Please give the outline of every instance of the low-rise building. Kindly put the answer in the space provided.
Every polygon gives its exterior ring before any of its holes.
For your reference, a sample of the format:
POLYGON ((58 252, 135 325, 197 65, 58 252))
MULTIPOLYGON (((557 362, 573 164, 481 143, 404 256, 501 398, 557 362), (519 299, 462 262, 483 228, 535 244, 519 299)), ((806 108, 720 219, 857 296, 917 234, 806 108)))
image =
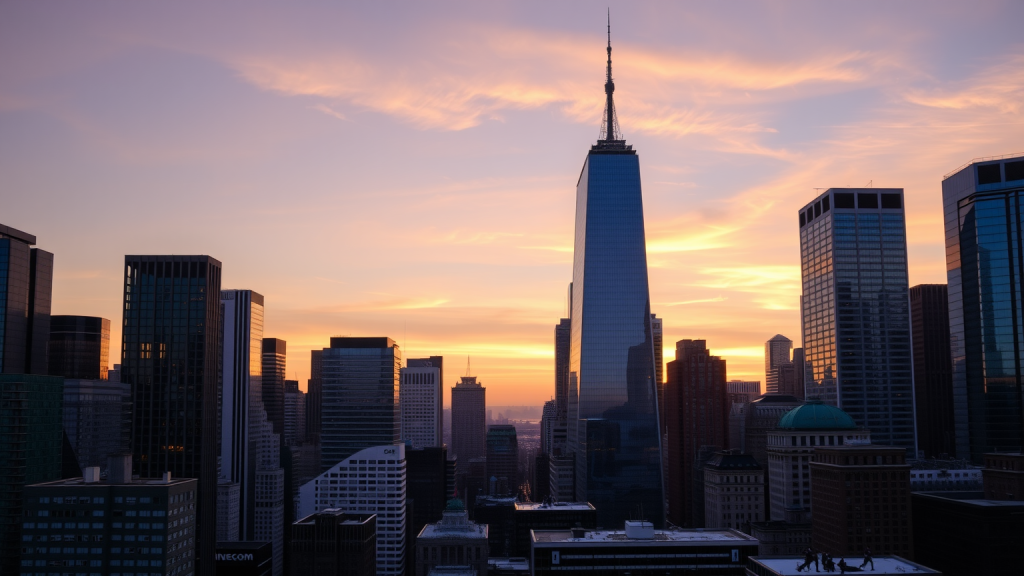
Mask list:
POLYGON ((1024 500, 1024 453, 990 453, 985 455, 985 467, 982 472, 984 488, 986 498, 996 500, 1024 500))
POLYGON ((57 567, 60 573, 110 574, 127 572, 163 575, 189 574, 195 570, 196 504, 197 481, 193 479, 174 479, 167 472, 162 478, 132 479, 131 457, 126 455, 109 459, 107 480, 100 480, 100 467, 86 467, 83 477, 66 479, 26 486, 24 490, 24 514, 22 526, 21 573, 26 574, 47 573, 57 567))
POLYGON ((982 467, 972 466, 968 460, 930 459, 919 459, 908 462, 911 466, 910 481, 912 491, 976 491, 982 489, 982 467))
POLYGON ((375 576, 377 572, 376 515, 350 514, 338 509, 326 509, 295 522, 291 527, 290 562, 290 574, 299 575, 334 576, 375 576))
POLYGON ((530 568, 529 559, 525 557, 513 557, 509 558, 488 558, 488 569, 487 576, 528 576, 530 573, 530 568))
POLYGON ((234 542, 218 542, 215 555, 216 571, 217 576, 271 576, 273 569, 273 545, 269 542, 236 541, 234 542))
POLYGON ((988 499, 983 491, 967 492, 914 492, 911 496, 914 525, 913 539, 916 560, 941 571, 948 576, 1015 576, 1021 573, 1020 547, 1024 539, 1024 501, 1005 501, 988 499))
MULTIPOLYGON (((805 558, 803 555, 764 557, 750 558, 746 570, 746 576, 795 576, 806 573, 811 569, 799 570, 797 568, 805 563, 805 558)), ((870 573, 874 576, 904 576, 908 574, 929 575, 941 575, 941 572, 898 556, 875 556, 870 563, 865 566, 864 572, 870 567, 870 573)), ((860 555, 847 556, 833 555, 833 561, 837 564, 842 561, 849 566, 857 568, 864 562, 864 557, 860 555)), ((841 570, 837 567, 837 573, 841 570)))
POLYGON ((736 530, 690 529, 656 530, 649 521, 626 521, 624 530, 594 530, 578 529, 533 531, 531 546, 531 561, 534 576, 584 572, 594 576, 616 575, 649 576, 671 574, 743 575, 749 557, 758 555, 758 544, 755 538, 736 530))
POLYGON ((764 522, 751 522, 749 534, 759 541, 759 556, 800 555, 811 545, 812 524, 808 522, 766 521, 764 522))
POLYGON ((489 548, 488 543, 488 526, 477 524, 469 520, 468 513, 464 504, 459 498, 452 498, 448 503, 440 522, 424 526, 416 539, 415 576, 427 576, 440 567, 465 566, 470 568, 480 575, 486 574, 489 548))
POLYGON ((597 512, 594 506, 586 502, 548 502, 543 503, 525 502, 515 502, 513 514, 514 536, 511 547, 507 555, 513 557, 522 557, 529 555, 531 543, 531 530, 543 530, 581 528, 593 529, 597 527, 597 512))

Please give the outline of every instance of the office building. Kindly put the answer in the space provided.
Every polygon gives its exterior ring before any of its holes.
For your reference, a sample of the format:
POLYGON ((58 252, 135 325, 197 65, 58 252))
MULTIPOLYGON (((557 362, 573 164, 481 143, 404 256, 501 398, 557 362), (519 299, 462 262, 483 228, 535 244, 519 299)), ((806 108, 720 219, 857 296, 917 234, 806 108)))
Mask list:
POLYGON ((519 451, 516 430, 513 425, 493 425, 488 427, 486 442, 486 456, 487 478, 490 485, 489 494, 493 496, 517 495, 519 487, 518 463, 519 457, 519 451))
POLYGON ((306 437, 306 393, 299 389, 297 380, 285 380, 284 407, 284 432, 283 441, 286 446, 295 446, 304 442, 306 437))
MULTIPOLYGON (((303 517, 330 509, 339 509, 351 514, 376 515, 377 574, 384 576, 397 576, 405 573, 406 561, 407 515, 406 511, 407 485, 407 470, 404 443, 366 448, 336 464, 300 488, 299 516, 303 517)), ((329 392, 329 355, 325 353, 325 398, 329 392)), ((325 423, 330 413, 325 410, 325 423)), ((363 348, 363 350, 380 350, 377 348, 363 348)), ((397 365, 395 371, 397 381, 397 365)))
POLYGON ((80 469, 96 466, 105 471, 109 456, 128 452, 131 427, 131 386, 115 381, 103 380, 65 379, 63 389, 63 427, 72 447, 80 469))
POLYGON ((929 458, 946 458, 956 454, 955 437, 955 423, 953 415, 952 362, 950 351, 950 334, 947 286, 942 284, 921 284, 909 289, 913 351, 914 385, 919 456, 929 458))
POLYGON ((805 385, 805 398, 818 398, 849 413, 858 426, 870 428, 874 443, 903 447, 911 457, 916 454, 906 241, 903 190, 898 188, 832 188, 807 205, 799 212, 802 282, 802 319, 805 362, 809 363, 805 385))
POLYGON ((749 404, 743 403, 731 402, 728 423, 727 444, 726 448, 732 450, 738 450, 741 452, 745 452, 744 448, 746 411, 749 404))
POLYGON ((744 452, 749 454, 755 458, 763 468, 768 469, 767 437, 768 432, 776 428, 780 419, 793 408, 803 405, 803 401, 793 396, 778 394, 766 394, 748 404, 745 414, 745 420, 743 428, 744 438, 743 446, 744 452))
POLYGON ((911 496, 914 553, 917 561, 941 571, 948 576, 972 576, 976 575, 1015 576, 1021 573, 1020 549, 1021 537, 1024 532, 1024 501, 991 499, 982 491, 963 491, 913 492, 911 496))
MULTIPOLYGON (((223 346, 221 430, 221 481, 239 484, 239 538, 245 541, 271 542, 273 546, 273 572, 275 576, 283 574, 284 566, 285 496, 284 473, 280 460, 280 436, 275 432, 265 410, 262 371, 267 363, 267 339, 263 339, 264 296, 250 290, 222 290, 223 346)), ((218 508, 220 514, 234 514, 228 509, 218 508)))
POLYGON ((555 403, 559 414, 567 414, 569 401, 569 358, 571 342, 571 323, 569 318, 561 318, 555 328, 554 333, 555 355, 555 403))
POLYGON ((213 572, 215 546, 218 439, 218 392, 221 330, 220 299, 221 263, 208 256, 129 256, 125 257, 125 283, 121 351, 122 381, 132 386, 133 395, 133 422, 132 445, 135 470, 140 477, 157 477, 169 470, 176 478, 198 478, 196 510, 196 573, 202 576, 213 572))
POLYGON ((515 505, 517 498, 513 496, 490 496, 484 495, 476 498, 472 511, 471 517, 477 524, 488 526, 488 540, 491 557, 504 557, 511 556, 515 543, 515 505))
POLYGON ((307 382, 306 409, 306 437, 309 442, 319 445, 320 440, 322 396, 322 366, 323 350, 311 350, 311 375, 307 382))
POLYGON ((985 452, 1019 452, 1024 450, 1024 413, 1021 409, 1024 386, 1019 376, 1023 357, 1019 347, 1021 324, 1016 318, 1024 303, 1021 286, 1011 280, 1018 274, 1024 250, 1011 240, 1021 234, 1021 224, 1016 216, 1024 179, 1024 156, 979 159, 943 177, 942 186, 946 238, 947 270, 956 444, 956 455, 981 465, 985 452))
MULTIPOLYGON (((652 313, 651 316, 652 336, 654 348, 655 370, 655 381, 657 389, 662 389, 664 382, 663 333, 663 321, 652 313)), ((661 401, 661 396, 658 396, 658 400, 661 401)))
POLYGON ((985 466, 982 472, 984 492, 986 499, 1010 501, 1024 501, 1024 454, 1018 453, 991 453, 985 455, 985 466))
POLYGON ((424 526, 416 538, 415 567, 415 576, 428 576, 436 568, 442 566, 464 566, 470 568, 474 574, 486 574, 488 555, 488 526, 470 522, 464 502, 457 498, 449 500, 440 521, 424 526))
POLYGON ((778 334, 765 342, 765 359, 766 393, 779 393, 778 376, 778 368, 782 365, 791 362, 791 353, 793 346, 793 341, 780 334, 778 334))
POLYGON ((748 533, 759 541, 759 556, 774 556, 797 555, 802 557, 805 552, 811 545, 812 524, 808 521, 801 521, 799 514, 791 520, 752 522, 748 533))
POLYGON ((681 529, 657 530, 649 522, 625 521, 625 530, 594 530, 571 528, 560 530, 538 530, 533 532, 531 554, 533 574, 537 576, 560 574, 564 571, 585 571, 589 574, 604 575, 628 574, 646 576, 677 574, 743 576, 749 557, 758 555, 758 542, 751 537, 736 530, 685 530, 681 529))
POLYGON ((399 382, 402 357, 398 345, 389 337, 331 337, 330 346, 322 351, 322 393, 320 442, 321 448, 321 470, 325 471, 341 461, 366 448, 400 442, 399 382))
POLYGON ((274 433, 284 435, 284 398, 286 373, 287 345, 286 341, 276 338, 263 338, 261 354, 262 372, 262 391, 263 403, 268 419, 272 424, 274 433))
POLYGON ((509 539, 510 546, 505 556, 516 557, 529 557, 531 548, 531 532, 535 530, 554 530, 572 528, 597 529, 597 512, 594 506, 589 503, 567 502, 554 502, 549 500, 545 502, 514 502, 512 518, 512 538, 509 539))
POLYGON ((981 467, 971 465, 969 460, 916 460, 908 462, 911 466, 910 479, 910 491, 978 491, 983 489, 983 476, 981 467))
POLYGON ((807 370, 807 364, 805 361, 805 352, 803 348, 794 348, 792 357, 793 373, 793 380, 783 383, 780 379, 780 393, 792 395, 802 400, 806 398, 805 391, 805 382, 807 370))
POLYGON ((705 527, 713 529, 733 528, 749 533, 751 523, 763 521, 765 508, 764 479, 764 471, 752 456, 734 451, 717 452, 704 466, 705 527))
POLYGON ((406 446, 407 476, 407 521, 411 527, 411 534, 418 534, 425 525, 440 521, 448 499, 452 497, 453 491, 449 492, 447 488, 449 483, 448 477, 449 471, 446 446, 437 447, 413 448, 406 446))
POLYGON ((463 376, 457 384, 451 388, 452 416, 452 455, 457 458, 459 462, 468 462, 473 459, 486 457, 486 388, 477 381, 477 377, 463 376))
POLYGON ((3 489, 0 493, 0 574, 14 574, 18 572, 23 510, 23 486, 60 479, 62 469, 62 378, 40 375, 0 374, 0 485, 3 489))
MULTIPOLYGON (((750 576, 796 576, 804 572, 796 568, 804 564, 805 558, 802 552, 794 554, 775 555, 771 557, 762 557, 752 558, 748 564, 746 573, 750 576)), ((905 576, 906 574, 935 575, 950 574, 938 571, 898 556, 886 555, 873 556, 870 573, 874 576, 905 576)), ((858 569, 864 559, 862 554, 839 555, 835 554, 833 559, 837 565, 836 572, 840 571, 837 564, 841 561, 845 563, 848 571, 852 568, 858 569)))
POLYGON ((776 427, 766 433, 766 450, 768 463, 770 498, 770 519, 775 521, 806 522, 811 515, 812 499, 810 464, 816 448, 849 445, 857 446, 871 444, 870 430, 858 428, 851 417, 840 409, 824 404, 821 400, 813 399, 806 404, 793 409, 780 418, 776 427))
POLYGON ((812 548, 829 552, 835 555, 848 555, 861 553, 867 548, 880 555, 895 555, 910 559, 914 557, 909 478, 910 467, 906 462, 906 451, 899 447, 871 445, 819 446, 815 448, 811 464, 812 508, 812 548))
POLYGON ((729 397, 730 403, 749 403, 761 396, 761 387, 759 381, 751 381, 731 380, 726 382, 726 391, 729 397))
POLYGON ((406 367, 401 369, 400 401, 401 419, 401 440, 416 448, 425 447, 438 447, 442 445, 442 361, 441 356, 421 359, 408 359, 406 367))
POLYGON ((664 525, 664 503, 661 448, 658 419, 655 358, 649 292, 639 159, 631 145, 627 145, 618 128, 613 99, 614 85, 611 72, 611 45, 607 47, 606 105, 601 138, 589 151, 578 180, 571 310, 568 440, 576 461, 576 501, 590 501, 597 509, 603 526, 619 525, 640 507, 656 526, 664 525))
POLYGON ((67 379, 106 380, 109 364, 110 330, 110 321, 104 318, 83 316, 51 316, 48 348, 47 346, 49 374, 67 379))
POLYGON ((222 480, 217 484, 217 504, 216 541, 219 543, 240 541, 241 514, 240 513, 241 501, 239 484, 222 480))
POLYGON ((218 541, 215 556, 217 576, 271 576, 273 569, 273 550, 270 542, 235 541, 218 541))
POLYGON ((37 248, 31 248, 36 242, 36 236, 0 224, 0 374, 27 374, 48 375, 47 345, 49 340, 53 267, 53 254, 37 248))
POLYGON ((552 455, 549 461, 549 495, 555 502, 570 502, 574 501, 575 492, 575 462, 572 454, 563 456, 552 455))
POLYGON ((188 478, 175 478, 169 472, 155 478, 132 478, 131 456, 123 455, 111 459, 107 480, 101 480, 98 467, 85 468, 83 477, 33 484, 25 487, 25 510, 22 540, 39 544, 23 547, 21 574, 54 573, 181 575, 194 574, 198 490, 197 480, 188 478), (60 567, 58 572, 51 572, 55 566, 60 567), (61 540, 64 546, 53 546, 61 540))
POLYGON ((668 494, 669 518, 674 525, 684 527, 700 527, 704 524, 703 496, 695 493, 695 484, 700 482, 699 492, 703 492, 703 475, 695 475, 701 451, 705 452, 705 459, 710 458, 715 452, 726 448, 729 410, 726 389, 726 362, 709 351, 704 340, 681 340, 677 342, 675 360, 668 364, 665 392, 668 448, 668 494))
POLYGON ((327 509, 307 516, 292 524, 290 575, 342 576, 377 576, 377 539, 376 530, 377 516, 373 514, 352 514, 339 509, 327 509))

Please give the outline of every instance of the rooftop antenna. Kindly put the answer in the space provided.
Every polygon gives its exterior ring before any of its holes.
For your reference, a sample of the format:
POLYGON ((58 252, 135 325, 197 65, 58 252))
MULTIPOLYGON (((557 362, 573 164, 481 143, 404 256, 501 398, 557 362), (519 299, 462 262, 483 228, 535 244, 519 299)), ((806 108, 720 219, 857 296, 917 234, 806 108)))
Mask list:
POLYGON ((607 62, 605 92, 606 92, 606 104, 601 133, 599 140, 611 143, 618 140, 622 140, 617 124, 617 120, 613 101, 614 83, 612 77, 612 66, 611 55, 612 49, 610 41, 610 7, 608 11, 607 33, 608 37, 607 52, 607 62))
POLYGON ((470 370, 470 357, 471 356, 467 355, 467 364, 466 377, 469 377, 471 373, 470 370))

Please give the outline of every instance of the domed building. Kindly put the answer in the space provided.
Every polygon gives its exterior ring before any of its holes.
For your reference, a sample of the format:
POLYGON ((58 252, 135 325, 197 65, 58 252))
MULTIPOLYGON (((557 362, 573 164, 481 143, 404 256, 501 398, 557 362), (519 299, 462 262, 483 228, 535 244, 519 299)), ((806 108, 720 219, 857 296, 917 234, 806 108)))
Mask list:
POLYGON ((811 511, 811 499, 810 464, 815 447, 824 446, 863 445, 870 444, 870 430, 858 428, 851 416, 839 408, 825 404, 819 399, 810 399, 806 403, 787 412, 780 418, 776 427, 766 433, 770 496, 770 520, 784 520, 790 522, 807 522, 811 511))
POLYGON ((486 574, 488 557, 488 526, 477 524, 469 520, 468 512, 462 499, 455 497, 448 501, 441 520, 437 523, 425 525, 416 539, 415 576, 425 576, 438 566, 460 566, 469 567, 478 574, 486 574))

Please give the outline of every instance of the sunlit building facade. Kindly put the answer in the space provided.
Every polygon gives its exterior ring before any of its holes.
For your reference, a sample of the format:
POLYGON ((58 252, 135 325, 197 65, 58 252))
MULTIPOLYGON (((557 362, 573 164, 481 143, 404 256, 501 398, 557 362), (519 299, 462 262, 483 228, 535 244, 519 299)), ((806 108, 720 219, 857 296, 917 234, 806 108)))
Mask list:
POLYGON ((816 397, 847 412, 859 426, 869 428, 875 443, 904 447, 912 456, 916 449, 905 222, 903 190, 895 188, 829 189, 799 212, 801 246, 803 337, 807 376, 804 389, 808 399, 816 397))
POLYGON ((1024 253, 1021 243, 1024 224, 1024 158, 1019 156, 976 161, 947 176, 942 183, 946 240, 949 318, 953 367, 953 398, 957 456, 981 464, 985 452, 1018 452, 1024 449, 1024 385, 1021 376, 1021 366, 1024 356, 1024 301, 1021 285, 1024 253))
POLYGON ((661 453, 655 381, 656 373, 647 270, 643 209, 638 155, 618 133, 612 97, 611 48, 609 43, 606 89, 607 102, 602 138, 590 150, 578 180, 572 293, 569 393, 568 438, 575 455, 576 477, 576 501, 592 503, 598 511, 599 525, 617 526, 641 513, 658 526, 665 524, 661 453))

